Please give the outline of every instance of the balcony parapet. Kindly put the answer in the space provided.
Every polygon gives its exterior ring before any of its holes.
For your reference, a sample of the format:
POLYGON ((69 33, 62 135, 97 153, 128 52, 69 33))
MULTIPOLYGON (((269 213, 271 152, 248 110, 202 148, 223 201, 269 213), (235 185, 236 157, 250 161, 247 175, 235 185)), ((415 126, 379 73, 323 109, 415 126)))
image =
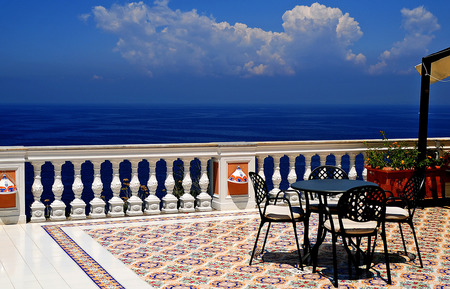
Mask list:
MULTIPOLYGON (((16 206, 12 208, 0 208, 0 223, 24 223, 27 219, 32 222, 58 221, 73 219, 100 218, 209 211, 214 209, 219 210, 250 208, 255 206, 252 187, 250 183, 234 185, 227 182, 231 169, 240 166, 246 172, 255 171, 266 179, 272 194, 288 187, 293 182, 306 178, 315 166, 327 164, 337 165, 345 169, 351 178, 365 178, 364 155, 367 148, 364 142, 374 145, 382 142, 379 140, 325 140, 319 141, 232 142, 228 143, 193 143, 171 144, 71 146, 25 146, 0 147, 0 171, 13 174, 18 188, 16 206), (26 204, 25 199, 34 200, 26 204)), ((446 150, 450 150, 450 138, 430 138, 427 145, 431 148, 441 147, 446 150)), ((399 139, 391 141, 400 141, 414 147, 418 139, 399 139)), ((299 200, 291 199, 294 203, 299 200)))

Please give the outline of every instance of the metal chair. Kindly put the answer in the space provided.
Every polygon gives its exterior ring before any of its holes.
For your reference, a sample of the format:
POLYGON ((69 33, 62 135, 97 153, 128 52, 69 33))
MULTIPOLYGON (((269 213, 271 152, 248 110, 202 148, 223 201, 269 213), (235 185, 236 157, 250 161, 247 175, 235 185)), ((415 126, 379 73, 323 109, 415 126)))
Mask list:
MULTIPOLYGON (((348 175, 342 168, 334 166, 329 165, 320 166, 315 168, 310 174, 308 178, 309 180, 316 179, 349 179, 348 175)), ((314 212, 318 212, 319 208, 319 200, 311 193, 309 193, 309 211, 314 212)), ((332 212, 334 212, 338 202, 340 195, 332 196, 327 198, 327 206, 330 207, 332 212)))
POLYGON ((299 196, 300 206, 292 207, 290 201, 284 194, 286 190, 278 192, 277 197, 270 197, 268 189, 265 180, 260 176, 254 172, 249 172, 249 176, 252 181, 255 193, 255 198, 260 215, 261 220, 255 242, 250 261, 250 265, 252 264, 261 230, 265 223, 268 223, 267 230, 261 252, 263 253, 269 232, 271 223, 287 222, 292 223, 294 231, 300 266, 301 270, 303 270, 303 263, 297 234, 296 225, 297 222, 305 221, 305 214, 301 206, 300 194, 299 196), (281 201, 282 205, 277 205, 277 201, 281 201))
MULTIPOLYGON (((421 198, 421 192, 423 188, 425 179, 424 174, 420 173, 410 178, 405 185, 399 197, 389 196, 387 200, 386 215, 386 222, 398 223, 403 243, 405 256, 408 256, 408 254, 404 237, 401 224, 405 223, 409 225, 412 231, 420 264, 423 269, 423 264, 413 222, 413 219, 415 211, 421 198), (398 206, 394 205, 398 204, 398 206)), ((393 192, 387 191, 390 196, 393 192)))
MULTIPOLYGON (((378 231, 380 227, 382 240, 383 238, 385 259, 387 270, 388 284, 391 284, 391 278, 389 264, 389 258, 386 241, 385 224, 386 196, 384 190, 376 186, 361 186, 349 190, 341 196, 337 205, 337 217, 332 217, 329 208, 326 208, 328 216, 323 226, 326 232, 330 232, 332 236, 333 256, 334 278, 333 286, 338 287, 338 276, 336 244, 339 235, 342 239, 344 247, 348 254, 349 270, 351 275, 351 264, 355 265, 358 276, 359 270, 360 256, 363 255, 366 266, 366 271, 369 271, 373 257, 378 231), (367 236, 367 251, 361 250, 361 240, 367 236), (352 254, 351 247, 355 248, 355 253, 352 254), (371 246, 372 238, 374 238, 373 242, 373 246, 371 246)), ((313 270, 314 272, 317 265, 317 258, 314 258, 313 270)))

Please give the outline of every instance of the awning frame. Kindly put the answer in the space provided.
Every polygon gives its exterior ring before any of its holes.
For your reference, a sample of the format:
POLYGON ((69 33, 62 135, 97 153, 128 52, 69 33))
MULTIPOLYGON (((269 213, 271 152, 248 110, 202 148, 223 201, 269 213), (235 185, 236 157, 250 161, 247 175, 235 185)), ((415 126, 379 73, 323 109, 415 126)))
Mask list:
POLYGON ((421 81, 420 107, 419 124, 418 146, 419 154, 419 162, 425 159, 427 155, 427 147, 428 125, 429 99, 430 84, 431 66, 432 63, 437 61, 450 55, 450 47, 435 53, 429 55, 422 58, 421 81))

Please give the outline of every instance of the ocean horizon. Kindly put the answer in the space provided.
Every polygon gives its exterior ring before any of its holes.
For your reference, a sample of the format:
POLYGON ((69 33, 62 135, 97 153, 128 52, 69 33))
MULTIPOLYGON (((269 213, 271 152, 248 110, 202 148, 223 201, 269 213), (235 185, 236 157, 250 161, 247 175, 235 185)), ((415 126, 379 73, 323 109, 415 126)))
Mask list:
MULTIPOLYGON (((207 105, 203 106, 183 105, 8 105, 8 109, 0 113, 0 123, 5 125, 0 142, 0 146, 39 146, 84 145, 149 144, 184 143, 281 141, 318 140, 374 139, 381 139, 380 131, 384 131, 388 138, 418 138, 419 106, 379 105, 262 105, 255 106, 245 105, 207 105)), ((450 137, 450 106, 430 106, 428 129, 428 137, 450 137)))

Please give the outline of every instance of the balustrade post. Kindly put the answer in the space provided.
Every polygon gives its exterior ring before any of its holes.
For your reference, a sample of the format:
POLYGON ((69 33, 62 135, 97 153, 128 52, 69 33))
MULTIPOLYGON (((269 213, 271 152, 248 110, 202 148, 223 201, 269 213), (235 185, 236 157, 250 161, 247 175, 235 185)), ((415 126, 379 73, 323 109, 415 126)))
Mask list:
POLYGON ((66 207, 65 203, 61 201, 62 194, 64 190, 64 186, 61 180, 61 176, 62 166, 64 162, 60 161, 53 162, 55 175, 54 182, 52 186, 52 191, 54 195, 54 201, 50 205, 51 209, 50 220, 55 221, 61 221, 66 219, 65 212, 66 207))
POLYGON ((32 187, 32 191, 34 199, 34 201, 31 206, 31 222, 41 222, 46 220, 45 217, 45 206, 40 200, 40 198, 43 192, 43 186, 41 182, 41 168, 44 163, 45 162, 32 162, 32 163, 34 170, 34 181, 32 187))
POLYGON ((305 172, 303 178, 305 180, 307 180, 309 177, 311 173, 311 169, 312 155, 310 154, 306 154, 308 155, 304 155, 305 159, 305 172))
POLYGON ((265 180, 264 165, 265 156, 259 155, 257 156, 258 164, 258 175, 265 180))
POLYGON ((340 167, 338 168, 342 168, 342 156, 344 155, 340 154, 334 154, 335 158, 335 166, 340 167))
POLYGON ((277 193, 280 191, 279 186, 282 180, 281 174, 280 171, 280 157, 279 155, 275 155, 273 156, 274 164, 274 169, 272 177, 273 187, 273 188, 269 193, 272 197, 276 197, 277 193))
POLYGON ((122 185, 119 175, 119 169, 121 161, 122 160, 113 160, 112 162, 111 160, 113 171, 113 179, 111 183, 111 189, 113 193, 113 197, 108 201, 109 205, 109 209, 108 216, 113 217, 120 217, 124 216, 124 203, 122 199, 120 197, 120 193, 122 185))
POLYGON ((138 197, 138 193, 140 188, 140 182, 138 176, 138 170, 139 160, 131 160, 132 170, 132 178, 130 182, 130 187, 132 195, 127 201, 128 206, 127 207, 126 215, 130 216, 134 216, 143 215, 142 209, 142 205, 143 201, 138 197))
POLYGON ((147 183, 147 186, 149 190, 149 195, 145 200, 145 211, 144 211, 146 215, 155 214, 159 214, 160 212, 160 204, 161 200, 156 196, 156 191, 158 184, 158 182, 156 176, 156 161, 154 160, 149 160, 149 171, 150 169, 149 175, 150 173, 149 179, 147 183))
POLYGON ((178 211, 177 207, 178 203, 178 201, 177 197, 173 195, 173 190, 175 186, 175 181, 173 175, 173 159, 167 159, 166 162, 167 171, 166 176, 165 185, 166 191, 166 195, 162 198, 163 204, 162 212, 165 213, 177 213, 178 211))
POLYGON ((365 151, 364 153, 363 151, 364 166, 363 173, 362 171, 362 176, 364 180, 367 180, 367 169, 365 165, 365 161, 367 156, 365 151))
POLYGON ((82 193, 84 188, 84 186, 81 179, 81 166, 84 161, 72 161, 74 168, 75 179, 72 185, 72 189, 74 193, 75 199, 70 203, 71 207, 71 213, 70 215, 72 220, 86 219, 85 209, 86 205, 85 203, 81 198, 82 193))
POLYGON ((184 192, 182 196, 180 198, 180 207, 179 211, 182 212, 195 212, 195 199, 190 193, 190 192, 192 185, 192 180, 190 176, 190 160, 188 159, 183 159, 184 173, 184 177, 182 183, 183 188, 184 192))
POLYGON ((320 159, 320 166, 325 166, 326 164, 327 156, 329 155, 323 154, 318 154, 320 159))
POLYGON ((349 177, 349 179, 355 180, 357 177, 357 173, 355 165, 355 159, 356 155, 353 153, 352 152, 349 156, 351 157, 349 158, 350 164, 350 170, 348 175, 349 177))
POLYGON ((88 215, 92 218, 102 218, 106 217, 105 210, 105 205, 106 205, 105 201, 101 199, 101 194, 103 190, 103 184, 101 180, 100 170, 102 161, 92 161, 94 169, 94 180, 92 184, 92 189, 94 193, 94 197, 90 202, 90 215, 88 215))
MULTIPOLYGON (((289 185, 290 185, 297 181, 297 177, 295 169, 296 156, 288 156, 289 158, 289 165, 290 171, 289 169, 288 179, 289 185)), ((289 200, 292 206, 293 205, 299 205, 299 195, 295 192, 291 191, 287 191, 285 194, 286 196, 289 200)))
POLYGON ((201 177, 199 181, 200 189, 201 187, 201 192, 197 197, 197 205, 196 210, 204 212, 205 211, 210 211, 212 210, 211 203, 211 197, 207 192, 207 191, 209 184, 209 179, 207 173, 207 167, 208 159, 204 158, 202 158, 201 160, 200 158, 201 166, 201 177))

